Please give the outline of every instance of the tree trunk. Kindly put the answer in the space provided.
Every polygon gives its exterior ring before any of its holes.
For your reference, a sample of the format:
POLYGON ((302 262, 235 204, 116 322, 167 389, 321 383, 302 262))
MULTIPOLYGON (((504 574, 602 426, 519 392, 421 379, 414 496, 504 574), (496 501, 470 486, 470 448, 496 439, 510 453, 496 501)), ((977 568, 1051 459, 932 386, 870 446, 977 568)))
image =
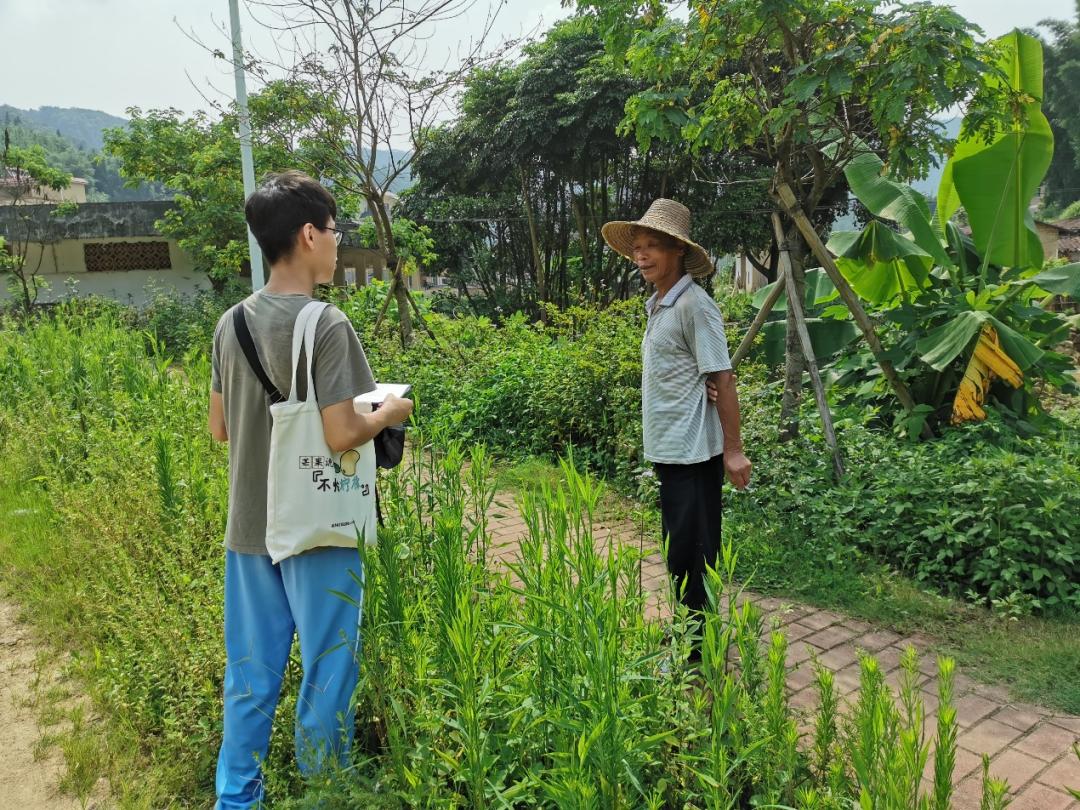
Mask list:
POLYGON ((838 481, 844 474, 844 467, 823 382, 820 375, 805 319, 804 306, 804 294, 802 290, 797 289, 796 274, 791 271, 791 263, 779 214, 773 213, 772 220, 780 251, 780 272, 785 276, 785 286, 788 296, 788 311, 795 328, 803 354, 804 364, 808 370, 822 422, 824 437, 832 455, 834 474, 838 481))
POLYGON ((401 342, 403 347, 407 347, 413 342, 412 305, 403 272, 403 261, 399 259, 395 263, 393 290, 398 309, 401 342))
MULTIPOLYGON (((541 254, 536 220, 528 188, 528 180, 524 169, 520 171, 523 202, 527 217, 537 290, 537 303, 541 304, 546 301, 546 275, 541 254)), ((541 319, 545 320, 545 309, 541 306, 541 319)))
MULTIPOLYGON (((789 441, 799 436, 799 406, 801 395, 803 373, 806 369, 806 363, 799 337, 794 308, 789 306, 787 310, 785 352, 785 380, 781 403, 780 426, 780 441, 789 441)), ((796 228, 791 228, 787 234, 790 262, 791 280, 800 302, 805 297, 805 283, 804 260, 806 249, 804 241, 796 228)))
MULTIPOLYGON (((777 187, 777 196, 786 212, 804 237, 803 243, 809 246, 833 283, 863 334, 883 373, 905 410, 910 413, 915 407, 913 397, 887 357, 873 324, 863 308, 857 296, 839 271, 827 249, 816 232, 789 185, 782 183, 777 187)), ((933 433, 929 425, 923 423, 922 438, 933 438, 933 433)))

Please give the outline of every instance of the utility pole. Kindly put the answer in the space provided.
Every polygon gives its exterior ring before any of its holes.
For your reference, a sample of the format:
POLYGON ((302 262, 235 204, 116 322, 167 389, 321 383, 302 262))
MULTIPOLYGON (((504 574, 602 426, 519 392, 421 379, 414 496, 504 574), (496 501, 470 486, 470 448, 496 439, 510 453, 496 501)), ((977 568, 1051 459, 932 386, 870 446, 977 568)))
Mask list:
MULTIPOLYGON (((239 119, 239 133, 244 194, 245 200, 255 189, 251 132, 245 77, 238 4, 238 0, 229 0, 236 96, 239 119)), ((264 286, 264 275, 261 251, 249 227, 247 230, 253 289, 257 291, 264 286)))

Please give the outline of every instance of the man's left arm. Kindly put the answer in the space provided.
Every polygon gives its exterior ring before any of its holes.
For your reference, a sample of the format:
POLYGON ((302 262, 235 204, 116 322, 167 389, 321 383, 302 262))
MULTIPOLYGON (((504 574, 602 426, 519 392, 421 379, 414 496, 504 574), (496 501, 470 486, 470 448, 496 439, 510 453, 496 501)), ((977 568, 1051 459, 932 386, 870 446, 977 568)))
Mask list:
POLYGON ((738 489, 745 489, 749 483, 751 474, 751 464, 744 452, 741 438, 739 405, 734 371, 730 370, 709 373, 707 377, 708 384, 716 391, 715 402, 723 432, 723 455, 725 470, 730 481, 738 489))

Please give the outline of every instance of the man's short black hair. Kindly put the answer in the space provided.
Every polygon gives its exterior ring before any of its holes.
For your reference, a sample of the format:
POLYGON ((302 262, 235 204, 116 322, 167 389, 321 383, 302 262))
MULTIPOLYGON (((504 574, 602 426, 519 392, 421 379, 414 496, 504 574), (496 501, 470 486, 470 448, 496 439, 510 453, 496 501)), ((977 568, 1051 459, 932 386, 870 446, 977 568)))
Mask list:
POLYGON ((261 185, 247 199, 245 207, 246 220, 268 263, 272 265, 291 254, 295 246, 298 231, 308 222, 323 230, 328 226, 332 218, 336 219, 337 209, 335 199, 322 185, 305 173, 297 170, 267 174, 261 185))

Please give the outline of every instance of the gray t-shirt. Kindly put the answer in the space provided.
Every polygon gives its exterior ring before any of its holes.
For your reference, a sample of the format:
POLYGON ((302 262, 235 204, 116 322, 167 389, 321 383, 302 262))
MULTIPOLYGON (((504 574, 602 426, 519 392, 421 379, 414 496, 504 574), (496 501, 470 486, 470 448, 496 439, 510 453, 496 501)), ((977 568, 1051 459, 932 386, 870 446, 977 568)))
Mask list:
POLYGON ((722 317, 716 302, 685 274, 657 304, 655 293, 646 304, 649 316, 642 344, 643 367, 642 380, 643 442, 645 459, 655 463, 693 464, 708 460, 723 453, 723 433, 717 408, 708 402, 705 380, 708 374, 731 369, 731 365, 722 317))
MULTIPOLYGON (((234 333, 231 309, 220 318, 215 331, 212 362, 212 390, 223 395, 225 421, 229 438, 229 503, 226 536, 227 548, 242 553, 265 554, 267 480, 271 425, 268 396, 250 367, 234 333)), ((316 398, 321 409, 376 388, 361 342, 344 314, 332 305, 324 309, 318 322, 315 340, 313 374, 316 398)), ((294 321, 302 308, 313 299, 301 294, 274 294, 260 291, 243 300, 246 321, 262 365, 271 381, 284 396, 289 397, 291 378, 291 344, 294 321)), ((297 376, 298 396, 304 398, 306 385, 306 359, 302 351, 297 376)))

